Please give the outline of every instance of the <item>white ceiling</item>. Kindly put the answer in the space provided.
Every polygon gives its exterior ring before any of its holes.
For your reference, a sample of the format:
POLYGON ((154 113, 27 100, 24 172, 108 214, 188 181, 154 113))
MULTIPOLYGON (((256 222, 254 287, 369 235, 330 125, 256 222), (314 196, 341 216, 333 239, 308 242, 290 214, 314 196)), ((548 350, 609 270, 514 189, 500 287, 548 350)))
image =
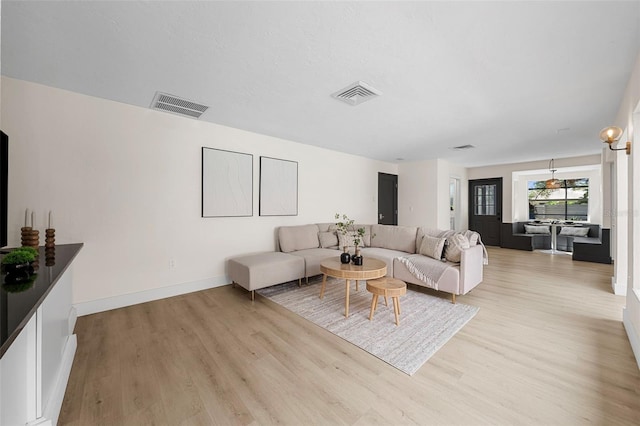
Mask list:
POLYGON ((3 75, 148 108, 157 90, 210 105, 202 120, 386 161, 442 158, 468 167, 600 153, 602 146, 597 133, 614 120, 640 46, 640 1, 570 2, 226 2, 2 1, 1 67, 3 75), (384 95, 353 107, 329 97, 332 93, 360 79, 381 91, 384 95), (457 152, 449 148, 472 143, 477 149, 457 152))

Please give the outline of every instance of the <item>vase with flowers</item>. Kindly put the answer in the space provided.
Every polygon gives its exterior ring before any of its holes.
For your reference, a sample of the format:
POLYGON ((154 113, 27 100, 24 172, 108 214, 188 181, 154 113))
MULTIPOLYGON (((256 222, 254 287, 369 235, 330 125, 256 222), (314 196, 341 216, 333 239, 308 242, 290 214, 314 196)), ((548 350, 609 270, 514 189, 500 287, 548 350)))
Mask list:
POLYGON ((340 257, 341 263, 346 264, 350 263, 351 259, 351 255, 348 251, 348 245, 346 245, 347 237, 350 233, 353 226, 354 220, 348 218, 348 216, 344 214, 341 215, 337 213, 335 215, 336 222, 337 232, 343 236, 343 241, 345 241, 345 245, 343 247, 343 252, 340 257))
POLYGON ((353 240, 355 248, 354 254, 351 260, 356 265, 362 265, 363 261, 363 257, 361 255, 359 246, 363 239, 365 232, 365 228, 357 228, 353 234, 353 240))
POLYGON ((362 257, 360 254, 359 246, 363 239, 365 232, 365 228, 355 228, 353 219, 349 219, 347 215, 343 214, 341 215, 336 212, 335 219, 337 220, 336 224, 337 230, 343 237, 343 252, 340 257, 342 263, 346 264, 352 262, 357 265, 362 265, 362 257), (349 244, 348 243, 350 238, 355 248, 354 254, 352 255, 348 252, 349 244))

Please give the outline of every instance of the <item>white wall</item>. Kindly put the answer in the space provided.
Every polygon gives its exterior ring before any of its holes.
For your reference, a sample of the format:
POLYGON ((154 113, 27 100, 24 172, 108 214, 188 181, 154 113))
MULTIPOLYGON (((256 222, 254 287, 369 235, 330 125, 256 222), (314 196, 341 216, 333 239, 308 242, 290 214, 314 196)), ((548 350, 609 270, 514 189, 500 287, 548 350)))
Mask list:
MULTIPOLYGON (((627 196, 629 212, 627 218, 629 236, 628 241, 628 273, 627 304, 623 314, 625 328, 629 337, 638 364, 640 367, 640 264, 637 260, 640 252, 640 183, 640 147, 640 54, 639 54, 626 89, 614 124, 626 130, 632 145, 631 156, 617 157, 616 162, 627 161, 628 169, 628 191, 627 196)), ((623 140, 619 147, 625 146, 623 140)))
POLYGON ((468 219, 467 209, 468 201, 468 187, 465 168, 441 159, 416 162, 408 162, 399 164, 399 192, 398 197, 399 225, 410 226, 421 226, 440 229, 449 229, 450 223, 449 188, 450 177, 460 178, 461 194, 461 211, 465 213, 461 214, 461 229, 467 229, 468 219))
POLYGON ((405 226, 423 226, 433 228, 437 228, 437 193, 438 189, 437 180, 437 160, 428 160, 428 161, 400 163, 399 167, 398 188, 398 224, 405 226))
MULTIPOLYGON (((549 169, 549 160, 542 161, 528 162, 472 168, 467 169, 467 178, 470 180, 503 177, 503 223, 510 223, 521 220, 525 220, 528 216, 528 202, 526 198, 522 199, 516 195, 520 194, 526 197, 526 191, 522 192, 525 183, 514 180, 514 173, 533 170, 540 170, 542 176, 548 179, 550 175, 545 175, 541 172, 549 169), (526 211, 522 208, 526 202, 526 211)), ((563 177, 561 169, 566 168, 585 166, 599 166, 601 162, 601 155, 584 156, 558 159, 554 161, 555 166, 560 172, 556 172, 557 177, 563 177)), ((594 204, 590 201, 589 213, 592 223, 601 223, 602 215, 602 206, 601 201, 594 197, 594 204)), ((598 175, 586 176, 590 178, 590 195, 601 192, 601 180, 598 175), (593 185, 597 185, 597 190, 593 192, 591 179, 597 178, 597 182, 594 180, 593 185)), ((602 143, 597 140, 593 143, 602 143)))
POLYGON ((9 78, 2 78, 2 124, 10 138, 9 215, 10 245, 17 245, 26 207, 36 211, 36 227, 44 234, 46 213, 53 209, 56 243, 85 242, 74 269, 74 303, 102 300, 138 292, 152 291, 184 283, 208 287, 227 283, 224 260, 234 255, 275 249, 274 229, 278 226, 332 221, 336 212, 345 213, 360 223, 377 223, 377 172, 397 174, 397 165, 340 153, 143 108, 118 103, 9 78), (254 216, 235 218, 201 218, 201 146, 249 153, 254 155, 254 216), (299 165, 299 215, 291 217, 258 217, 259 159, 261 155, 297 161, 299 165), (170 269, 170 260, 175 261, 175 269, 170 269))

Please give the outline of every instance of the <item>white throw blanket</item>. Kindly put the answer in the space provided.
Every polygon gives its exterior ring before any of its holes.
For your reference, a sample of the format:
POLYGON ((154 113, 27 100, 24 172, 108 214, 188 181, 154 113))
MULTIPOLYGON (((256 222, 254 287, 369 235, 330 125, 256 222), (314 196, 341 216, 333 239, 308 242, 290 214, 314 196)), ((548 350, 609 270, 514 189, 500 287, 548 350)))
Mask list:
MULTIPOLYGON (((465 237, 470 241, 471 238, 474 234, 477 235, 478 240, 477 244, 481 246, 483 250, 483 264, 488 266, 488 253, 485 246, 481 240, 480 234, 474 231, 467 230, 458 233, 462 234, 465 237)), ((450 230, 446 230, 440 232, 437 237, 443 238, 448 238, 457 233, 457 231, 450 230)))
MULTIPOLYGON (((450 264, 446 262, 436 260, 420 254, 415 254, 398 258, 402 264, 406 266, 410 273, 419 280, 425 283, 432 288, 438 290, 437 282, 438 282, 450 264)), ((483 264, 488 265, 488 254, 486 248, 482 242, 479 234, 474 231, 467 230, 460 233, 465 236, 469 241, 472 235, 477 234, 478 238, 478 245, 482 246, 483 252, 483 264)), ((458 232, 451 230, 434 232, 439 237, 449 238, 458 232)))
POLYGON ((418 254, 414 254, 398 258, 402 264, 406 266, 410 273, 420 280, 436 290, 438 290, 437 283, 450 265, 451 264, 418 254))

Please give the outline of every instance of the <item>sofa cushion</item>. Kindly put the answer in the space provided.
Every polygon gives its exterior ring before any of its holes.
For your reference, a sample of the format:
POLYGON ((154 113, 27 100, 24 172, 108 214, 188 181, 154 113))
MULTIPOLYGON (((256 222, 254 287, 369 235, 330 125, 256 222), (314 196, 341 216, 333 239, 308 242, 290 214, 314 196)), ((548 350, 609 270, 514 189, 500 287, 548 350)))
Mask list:
POLYGON ((417 238, 421 239, 424 235, 428 235, 432 237, 437 237, 441 235, 444 231, 439 229, 427 228, 423 227, 419 227, 417 231, 417 238))
POLYGON ((524 226, 526 234, 550 234, 550 229, 548 225, 529 225, 525 224, 524 226))
POLYGON ((321 248, 338 248, 338 237, 334 231, 327 231, 325 232, 319 232, 318 236, 321 248))
POLYGON ((305 264, 304 260, 292 255, 279 252, 267 252, 233 257, 228 260, 228 274, 232 281, 251 291, 273 285, 297 279, 305 276, 305 264))
POLYGON ((464 235, 460 234, 455 234, 447 238, 447 244, 445 248, 445 257, 447 261, 458 263, 460 262, 462 250, 466 249, 470 247, 469 241, 464 235))
POLYGON ((320 246, 318 235, 318 228, 316 224, 309 225, 293 226, 280 227, 278 231, 279 243, 281 251, 287 253, 298 250, 315 248, 319 248, 320 246))
POLYGON ((387 266, 387 272, 386 276, 394 277, 394 259, 398 257, 405 256, 408 254, 403 251, 394 250, 372 247, 366 247, 361 249, 361 255, 365 258, 373 258, 384 261, 387 266))
POLYGON ((446 238, 441 238, 433 237, 428 235, 424 235, 421 244, 419 248, 419 254, 440 260, 442 256, 443 251, 446 240, 446 238))
POLYGON ((585 237, 588 235, 590 228, 588 227, 561 227, 561 229, 559 235, 568 236, 572 236, 585 237))
POLYGON ((336 225, 333 223, 317 223, 316 225, 318 226, 319 232, 325 232, 333 230, 335 231, 335 228, 332 229, 331 227, 336 225))
POLYGON ((371 239, 371 247, 386 248, 388 249, 401 251, 412 254, 416 254, 416 243, 417 227, 412 227, 373 224, 370 231, 376 236, 371 239))
POLYGON ((309 249, 301 250, 290 253, 292 255, 304 258, 305 264, 305 276, 309 277, 321 274, 320 265, 321 262, 326 259, 339 256, 340 252, 337 250, 322 248, 316 248, 314 249, 309 249))

